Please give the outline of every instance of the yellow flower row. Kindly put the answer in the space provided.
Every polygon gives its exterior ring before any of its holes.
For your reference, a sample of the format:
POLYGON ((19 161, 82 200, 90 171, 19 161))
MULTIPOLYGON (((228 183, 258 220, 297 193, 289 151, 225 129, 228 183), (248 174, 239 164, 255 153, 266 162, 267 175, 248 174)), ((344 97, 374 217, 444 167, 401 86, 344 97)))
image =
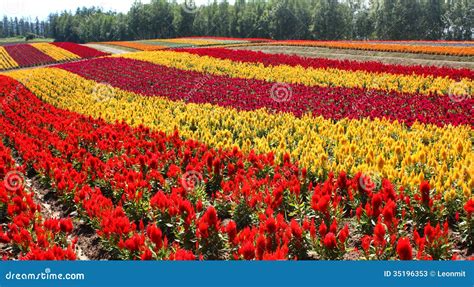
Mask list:
POLYGON ((19 66, 17 62, 13 59, 5 49, 6 48, 0 47, 0 70, 2 70, 14 68, 19 66))
POLYGON ((364 71, 352 71, 329 68, 323 69, 306 68, 299 66, 294 67, 286 65, 266 66, 260 63, 247 63, 237 62, 226 59, 220 59, 181 52, 169 51, 155 51, 153 52, 142 52, 118 55, 116 56, 151 62, 157 64, 175 68, 240 78, 264 80, 270 82, 276 82, 300 84, 311 86, 336 86, 352 88, 356 87, 363 88, 379 89, 390 91, 427 94, 432 93, 443 94, 456 93, 465 93, 465 91, 474 90, 474 81, 465 78, 458 82, 452 79, 432 76, 412 75, 398 75, 386 73, 372 73, 364 71), (459 86, 466 87, 461 91, 453 88, 459 86))
POLYGON ((474 186, 474 156, 472 139, 474 135, 471 126, 447 126, 443 128, 431 125, 416 124, 409 128, 400 123, 383 120, 354 120, 344 119, 336 122, 320 117, 305 116, 300 119, 291 114, 273 114, 263 110, 243 111, 206 104, 187 104, 183 102, 176 102, 160 97, 146 97, 98 83, 57 68, 42 68, 29 71, 15 71, 7 74, 22 82, 42 100, 58 107, 111 122, 122 120, 133 126, 143 124, 153 129, 171 133, 177 128, 183 137, 198 140, 216 148, 230 148, 237 146, 247 152, 253 149, 259 153, 274 152, 279 160, 287 152, 304 167, 322 177, 330 170, 337 172, 343 170, 351 174, 361 171, 386 177, 396 183, 411 187, 418 186, 421 180, 428 179, 439 192, 454 190, 458 196, 469 197, 474 186))
POLYGON ((46 54, 57 61, 65 61, 69 60, 80 59, 81 58, 77 55, 66 50, 51 44, 47 43, 34 43, 30 45, 34 47, 37 49, 46 54))

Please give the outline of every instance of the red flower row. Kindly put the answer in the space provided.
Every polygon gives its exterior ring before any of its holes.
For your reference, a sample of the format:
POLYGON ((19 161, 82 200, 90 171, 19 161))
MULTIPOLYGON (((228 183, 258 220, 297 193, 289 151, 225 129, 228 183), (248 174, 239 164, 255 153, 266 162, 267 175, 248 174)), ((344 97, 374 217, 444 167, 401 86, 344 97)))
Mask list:
POLYGON ((110 54, 106 53, 100 51, 83 45, 79 45, 74 43, 68 42, 54 42, 52 44, 75 54, 82 58, 91 58, 105 56, 109 55, 110 54))
POLYGON ((179 49, 177 51, 223 59, 228 59, 234 61, 255 63, 261 63, 267 66, 287 65, 292 66, 301 66, 307 68, 330 68, 353 71, 364 71, 372 73, 385 73, 405 75, 421 75, 439 77, 448 77, 455 80, 466 78, 470 79, 474 78, 474 70, 464 68, 460 69, 444 67, 413 65, 408 66, 402 65, 385 64, 380 62, 372 61, 363 62, 350 60, 338 60, 322 58, 307 58, 294 55, 278 54, 272 54, 255 51, 236 50, 221 48, 205 48, 195 49, 189 48, 187 49, 179 49))
POLYGON ((57 62, 56 60, 39 50, 32 46, 28 44, 19 44, 15 45, 8 45, 4 47, 11 57, 17 62, 20 67, 24 67, 31 66, 48 64, 57 62))
MULTIPOLYGON (((275 164, 273 154, 243 154, 236 148, 231 151, 217 151, 197 142, 181 140, 177 133, 171 136, 151 131, 145 127, 132 128, 125 124, 109 124, 56 108, 42 102, 21 85, 6 77, 0 77, 0 95, 16 89, 13 101, 1 97, 0 133, 17 153, 26 167, 34 172, 74 210, 95 229, 113 258, 132 259, 170 259, 174 260, 195 259, 342 259, 349 251, 371 258, 395 258, 410 259, 408 254, 412 247, 420 254, 419 258, 447 259, 451 256, 449 249, 426 248, 436 239, 442 241, 444 246, 459 244, 443 232, 427 228, 428 224, 444 223, 453 210, 447 210, 440 196, 431 196, 429 185, 424 184, 420 190, 396 190, 388 180, 382 180, 382 186, 361 184, 361 173, 351 179, 343 172, 337 178, 330 174, 322 183, 314 175, 292 163, 289 155, 284 156, 282 164, 275 164), (365 235, 366 241, 357 243, 364 247, 364 253, 350 250, 348 240, 353 234, 365 235), (414 234, 412 238, 413 245, 398 236, 414 234), (353 222, 355 228, 343 222, 353 222), (396 241, 400 247, 395 249, 396 241)), ((470 209, 456 211, 470 218, 470 209)), ((68 224, 54 224, 55 228, 69 229, 68 224)), ((450 222, 454 228, 458 222, 450 222)))
POLYGON ((337 120, 345 118, 357 119, 364 118, 386 118, 399 121, 411 125, 416 121, 441 126, 449 124, 456 125, 466 124, 472 126, 474 122, 472 111, 473 99, 466 99, 458 103, 452 102, 449 97, 442 97, 434 95, 416 95, 382 91, 333 87, 310 87, 303 85, 270 83, 265 81, 234 78, 204 74, 198 72, 186 71, 157 65, 146 62, 121 58, 101 58, 82 63, 71 63, 58 66, 66 70, 96 81, 110 84, 115 87, 149 96, 163 96, 173 100, 181 100, 196 103, 208 103, 245 110, 252 110, 264 108, 274 112, 289 112, 299 117, 306 113, 310 112, 314 115, 337 120))
POLYGON ((2 183, 0 186, 0 223, 4 226, 0 228, 0 245, 6 245, 10 248, 1 248, 0 253, 1 259, 54 260, 64 260, 69 259, 74 260, 76 257, 74 250, 75 240, 70 245, 67 241, 67 237, 73 230, 72 220, 70 218, 58 219, 43 219, 40 213, 41 207, 35 201, 33 193, 27 191, 24 186, 25 182, 23 170, 15 168, 15 163, 11 155, 11 150, 4 146, 2 141, 7 139, 2 135, 0 138, 0 176, 2 183))

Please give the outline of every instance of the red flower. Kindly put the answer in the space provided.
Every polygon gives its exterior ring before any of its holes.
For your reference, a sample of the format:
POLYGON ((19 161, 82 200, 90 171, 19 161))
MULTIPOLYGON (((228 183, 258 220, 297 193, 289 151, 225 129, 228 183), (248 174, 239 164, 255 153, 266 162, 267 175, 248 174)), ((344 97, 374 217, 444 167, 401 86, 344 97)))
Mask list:
POLYGON ((143 239, 139 234, 135 234, 130 238, 125 241, 125 246, 128 250, 133 251, 138 251, 143 244, 143 239))
POLYGON ((2 233, 4 232, 0 231, 0 243, 9 243, 10 241, 10 239, 8 235, 6 234, 8 233, 2 233))
MULTIPOLYGON (((450 99, 436 95, 426 95, 415 93, 401 93, 394 91, 388 96, 386 91, 380 90, 371 90, 371 97, 365 97, 366 89, 337 87, 319 87, 315 89, 309 86, 290 84, 295 99, 291 105, 282 105, 268 97, 263 97, 271 87, 272 83, 267 83, 254 79, 239 79, 214 75, 209 75, 208 83, 190 95, 188 92, 197 79, 196 72, 188 71, 146 63, 117 57, 118 58, 102 58, 90 61, 85 65, 81 62, 63 65, 61 68, 95 81, 107 83, 114 87, 119 88, 149 96, 154 96, 158 94, 171 100, 184 100, 196 103, 213 103, 242 110, 254 110, 262 108, 266 108, 280 112, 292 113, 298 117, 310 110, 315 116, 322 116, 338 120, 342 118, 387 118, 404 122, 408 125, 412 125, 416 121, 435 124, 441 126, 450 123, 454 125, 465 124, 471 124, 469 114, 473 102, 468 100, 458 103, 454 116, 446 112, 451 106, 450 99), (135 76, 147 79, 153 79, 153 86, 147 81, 134 81, 135 76), (354 103, 354 98, 358 98, 356 110, 345 108, 354 103), (375 104, 381 108, 375 109, 370 108, 375 104), (229 91, 228 86, 239 87, 229 91), (128 74, 122 73, 126 67, 128 74), (167 87, 158 90, 157 87, 167 87)), ((367 175, 361 178, 361 191, 368 194, 375 188, 375 184, 367 175)), ((288 155, 283 155, 283 164, 288 164, 292 158, 288 155)), ((468 72, 469 77, 472 73, 468 72)))
POLYGON ((327 231, 327 227, 324 222, 322 222, 319 228, 319 232, 321 237, 324 237, 326 235, 327 231))
POLYGON ((229 237, 229 241, 233 242, 237 234, 237 227, 235 221, 231 220, 230 220, 227 225, 226 228, 226 233, 227 233, 229 237))
POLYGON ((254 246, 250 241, 246 241, 241 247, 239 250, 239 253, 243 256, 245 260, 252 260, 255 256, 255 250, 254 246))
POLYGON ((178 175, 180 171, 181 171, 179 167, 174 164, 171 164, 169 167, 167 174, 168 177, 172 178, 178 175))
POLYGON ((429 222, 425 225, 424 232, 425 238, 426 238, 430 241, 432 241, 434 237, 435 233, 435 229, 433 228, 429 222))
POLYGON ((391 200, 389 200, 385 206, 382 213, 384 218, 384 221, 387 225, 392 223, 393 219, 394 219, 394 215, 396 208, 396 207, 395 203, 391 200))
POLYGON ((429 204, 430 200, 430 185, 428 181, 423 181, 420 185, 420 190, 422 202, 427 205, 429 204))
POLYGON ((397 253, 398 255, 401 260, 411 260, 413 259, 412 252, 412 247, 408 238, 401 238, 398 240, 397 247, 397 253))
POLYGON ((73 224, 71 218, 66 218, 68 219, 61 219, 59 225, 62 232, 69 233, 73 230, 73 224))
POLYGON ((211 226, 217 226, 218 220, 217 212, 213 206, 209 206, 204 215, 204 216, 207 220, 208 225, 211 226))
POLYGON ((329 230, 331 232, 335 234, 336 232, 337 234, 337 228, 338 226, 337 221, 338 220, 334 219, 331 224, 329 230))
POLYGON ((268 217, 265 223, 265 227, 267 232, 271 234, 274 233, 275 233, 276 229, 277 228, 275 219, 272 217, 268 217))
POLYGON ((203 205, 203 204, 201 200, 198 200, 197 204, 196 202, 196 211, 198 212, 202 211, 203 205))
POLYGON ((263 257, 263 255, 266 249, 266 239, 264 235, 260 235, 257 239, 256 246, 257 244, 257 248, 256 250, 258 259, 262 259, 263 257))
POLYGON ((375 242, 380 243, 384 243, 385 241, 384 237, 385 237, 386 232, 385 228, 381 222, 377 223, 374 229, 374 238, 375 242))
POLYGON ((152 258, 152 253, 148 248, 142 253, 141 258, 141 260, 151 260, 152 258))
POLYGON ((156 246, 159 250, 162 246, 162 231, 157 226, 153 224, 154 225, 149 225, 147 229, 147 233, 150 239, 156 246))
POLYGON ((319 211, 324 213, 327 212, 329 206, 330 196, 328 195, 324 195, 326 196, 321 197, 318 203, 318 209, 319 211))
POLYGON ((314 217, 311 221, 310 228, 310 234, 311 238, 315 238, 316 236, 316 228, 314 220, 314 217))
POLYGON ((290 224, 291 229, 292 233, 295 238, 300 239, 302 238, 302 234, 303 232, 300 226, 296 220, 294 219, 293 218, 290 224))
POLYGON ((365 237, 362 237, 361 241, 361 245, 364 251, 367 253, 370 247, 371 242, 372 240, 371 236, 367 235, 363 236, 365 237))
POLYGON ((464 206, 464 208, 466 212, 469 215, 467 216, 471 216, 474 211, 474 200, 472 197, 471 199, 467 201, 467 202, 464 206))
POLYGON ((360 206, 358 206, 356 210, 356 216, 358 219, 359 220, 360 220, 363 210, 364 209, 360 206))
POLYGON ((340 243, 345 243, 347 239, 349 236, 349 231, 347 223, 339 233, 338 238, 340 243))
POLYGON ((50 230, 54 233, 60 232, 59 231, 60 229, 59 224, 59 220, 57 219, 51 218, 46 220, 45 219, 43 226, 44 224, 44 227, 50 230))
POLYGON ((199 223, 198 227, 199 235, 203 238, 207 238, 209 235, 209 231, 208 233, 209 226, 205 221, 201 220, 199 223))
POLYGON ((81 57, 82 58, 90 58, 104 56, 108 55, 108 54, 89 47, 69 42, 56 42, 51 44, 54 45, 73 53, 81 57))
POLYGON ((190 251, 183 249, 178 248, 175 253, 170 255, 169 259, 172 260, 180 261, 189 260, 196 260, 196 258, 192 251, 190 251))
MULTIPOLYGON (((382 204, 383 199, 381 194, 379 193, 377 193, 373 195, 371 203, 372 203, 372 207, 374 211, 374 212, 378 212, 379 209, 382 204)), ((376 214, 375 216, 377 216, 376 214)))
POLYGON ((336 238, 334 234, 335 233, 330 232, 325 236, 324 240, 324 244, 326 248, 330 249, 334 249, 337 245, 336 238))

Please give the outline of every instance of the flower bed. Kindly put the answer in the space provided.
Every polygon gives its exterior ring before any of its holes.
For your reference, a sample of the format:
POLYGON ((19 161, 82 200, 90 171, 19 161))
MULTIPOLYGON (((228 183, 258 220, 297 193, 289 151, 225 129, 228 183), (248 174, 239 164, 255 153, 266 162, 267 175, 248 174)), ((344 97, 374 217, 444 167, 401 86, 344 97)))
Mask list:
MULTIPOLYGON (((42 101, 12 79, 1 77, 3 95, 14 89, 13 101, 1 101, 0 132, 23 162, 22 167, 37 173, 41 180, 89 225, 95 229, 112 259, 167 259, 178 260, 193 259, 324 259, 362 258, 373 259, 449 259, 459 257, 451 251, 456 247, 465 248, 469 242, 450 236, 450 230, 456 230, 468 235, 473 225, 472 216, 474 200, 465 199, 452 205, 425 180, 414 189, 399 188, 386 179, 374 181, 361 172, 350 176, 343 172, 335 174, 329 172, 324 179, 295 163, 289 153, 278 159, 273 153, 257 154, 252 151, 244 153, 237 148, 226 150, 216 149, 193 140, 183 140, 177 132, 169 135, 151 130, 141 125, 133 128, 124 123, 109 124, 100 119, 94 119, 54 107, 42 101)), ((62 86, 55 86, 63 94, 62 86)), ((63 224, 68 231, 69 224, 63 224)))

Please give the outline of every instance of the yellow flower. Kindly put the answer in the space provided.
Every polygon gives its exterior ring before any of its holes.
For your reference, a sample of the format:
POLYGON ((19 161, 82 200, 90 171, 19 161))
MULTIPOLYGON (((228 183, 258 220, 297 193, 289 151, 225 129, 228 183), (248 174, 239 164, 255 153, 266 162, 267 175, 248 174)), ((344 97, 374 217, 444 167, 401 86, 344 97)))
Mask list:
POLYGON ((456 196, 456 191, 454 189, 450 189, 450 190, 444 193, 444 199, 446 202, 450 202, 456 199, 457 195, 456 196))
POLYGON ((80 59, 81 58, 77 55, 66 50, 51 44, 47 43, 34 43, 30 45, 32 46, 46 54, 57 61, 64 61, 76 59, 80 59))
POLYGON ((309 86, 337 86, 351 88, 368 88, 409 93, 418 93, 425 94, 436 93, 441 95, 449 93, 451 87, 462 84, 465 89, 474 90, 474 82, 467 78, 457 81, 444 77, 440 77, 417 75, 404 75, 384 73, 373 73, 362 71, 353 71, 328 68, 305 68, 301 66, 292 67, 287 65, 265 66, 261 63, 236 62, 226 59, 220 59, 207 56, 201 56, 182 52, 170 51, 150 51, 116 55, 116 57, 122 57, 146 61, 165 66, 184 70, 195 71, 238 78, 263 80, 271 82, 277 82, 297 84, 303 84, 309 86))
POLYGON ((20 66, 16 62, 8 53, 4 48, 0 46, 0 70, 2 70, 14 68, 20 66))
POLYGON ((461 191, 460 184, 467 183, 468 189, 472 189, 474 173, 474 154, 471 140, 474 134, 470 126, 438 126, 416 123, 410 127, 382 119, 363 119, 357 120, 343 119, 336 122, 320 117, 308 115, 298 118, 291 114, 280 113, 276 114, 270 113, 265 110, 243 111, 209 104, 189 104, 179 101, 172 101, 162 97, 148 97, 111 87, 110 97, 98 99, 97 90, 107 90, 104 85, 58 68, 41 68, 27 71, 15 71, 7 74, 20 81, 42 100, 58 107, 111 122, 123 120, 132 126, 136 126, 142 123, 150 128, 171 134, 177 128, 184 138, 197 140, 214 147, 229 149, 237 146, 247 153, 253 148, 257 153, 274 152, 278 162, 286 152, 303 167, 321 176, 330 171, 338 172, 343 170, 350 174, 358 172, 378 171, 396 184, 401 184, 416 189, 424 178, 430 178, 430 182, 442 192, 453 189, 461 191), (449 147, 453 142, 462 142, 462 152, 449 147), (446 155, 446 160, 439 157, 443 150, 446 155), (397 135, 397 140, 393 140, 393 135, 397 135))

